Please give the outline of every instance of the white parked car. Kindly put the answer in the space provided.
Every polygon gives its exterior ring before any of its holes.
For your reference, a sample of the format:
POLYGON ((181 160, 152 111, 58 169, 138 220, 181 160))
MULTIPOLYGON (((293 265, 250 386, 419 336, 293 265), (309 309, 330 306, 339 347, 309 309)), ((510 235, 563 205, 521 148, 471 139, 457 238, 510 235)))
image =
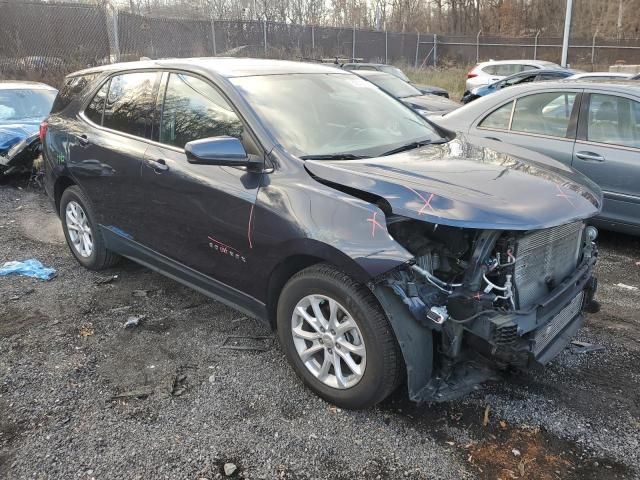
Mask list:
POLYGON ((632 78, 633 74, 629 73, 613 72, 583 72, 571 76, 566 79, 573 80, 592 80, 596 81, 611 80, 627 80, 632 78))
POLYGON ((481 62, 471 69, 467 75, 466 88, 465 95, 474 88, 490 84, 500 80, 506 77, 523 71, 539 69, 561 69, 561 66, 552 62, 537 60, 504 60, 496 61, 493 60, 485 62, 481 62))

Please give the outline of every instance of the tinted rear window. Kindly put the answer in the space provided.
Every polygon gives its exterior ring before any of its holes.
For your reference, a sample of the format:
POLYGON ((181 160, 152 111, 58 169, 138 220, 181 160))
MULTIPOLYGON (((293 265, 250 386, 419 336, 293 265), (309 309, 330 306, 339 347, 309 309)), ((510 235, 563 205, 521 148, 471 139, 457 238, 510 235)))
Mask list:
POLYGON ((79 95, 89 83, 91 83, 97 76, 97 74, 89 74, 85 75, 71 77, 66 79, 64 85, 58 93, 51 110, 51 113, 56 113, 61 111, 69 105, 73 99, 79 95))
POLYGON ((86 117, 96 124, 101 125, 105 102, 108 90, 109 84, 108 80, 98 91, 93 98, 85 110, 86 117))
POLYGON ((156 99, 155 87, 158 76, 157 72, 137 72, 119 75, 112 77, 110 84, 103 116, 103 126, 129 134, 145 138, 150 138, 156 99))

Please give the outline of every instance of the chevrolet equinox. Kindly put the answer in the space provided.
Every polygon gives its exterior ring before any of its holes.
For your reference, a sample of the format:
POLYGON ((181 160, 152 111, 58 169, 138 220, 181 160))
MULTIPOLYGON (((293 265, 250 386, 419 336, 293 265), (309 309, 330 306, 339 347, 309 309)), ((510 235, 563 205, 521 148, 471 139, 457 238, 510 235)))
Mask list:
POLYGON ((469 139, 435 127, 406 106, 358 76, 330 66, 292 62, 225 58, 202 58, 136 62, 97 67, 69 75, 41 129, 46 170, 46 189, 59 214, 70 250, 82 266, 94 270, 106 269, 125 256, 263 321, 276 328, 284 354, 303 382, 324 399, 349 409, 376 405, 405 380, 412 401, 446 401, 467 393, 499 367, 514 365, 521 368, 547 363, 563 349, 581 325, 595 294, 596 230, 585 222, 602 208, 600 188, 580 174, 541 155, 485 139, 469 139))

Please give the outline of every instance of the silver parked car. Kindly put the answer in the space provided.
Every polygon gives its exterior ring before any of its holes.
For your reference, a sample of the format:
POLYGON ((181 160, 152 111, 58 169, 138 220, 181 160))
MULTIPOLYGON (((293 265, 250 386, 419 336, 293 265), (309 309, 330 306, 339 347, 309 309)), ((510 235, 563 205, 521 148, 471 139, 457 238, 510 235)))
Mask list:
POLYGON ((564 80, 515 86, 482 98, 441 117, 429 117, 436 123, 444 128, 511 144, 542 153, 568 165, 585 174, 601 186, 605 199, 602 213, 595 223, 607 229, 640 235, 640 83, 631 81, 584 82, 564 80))

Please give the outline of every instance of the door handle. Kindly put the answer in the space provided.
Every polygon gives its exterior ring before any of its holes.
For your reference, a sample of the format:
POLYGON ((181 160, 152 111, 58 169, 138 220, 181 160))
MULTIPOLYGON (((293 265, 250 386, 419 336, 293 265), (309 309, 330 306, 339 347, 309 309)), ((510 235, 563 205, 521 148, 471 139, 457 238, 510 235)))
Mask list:
POLYGON ((83 147, 88 146, 90 142, 86 134, 83 134, 78 137, 78 143, 83 147))
POLYGON ((167 171, 169 168, 164 159, 149 159, 148 162, 153 169, 158 173, 165 171, 167 171))
POLYGON ((604 157, 598 154, 592 152, 588 152, 582 151, 576 153, 576 157, 579 159, 586 161, 591 161, 602 162, 606 161, 604 157))

